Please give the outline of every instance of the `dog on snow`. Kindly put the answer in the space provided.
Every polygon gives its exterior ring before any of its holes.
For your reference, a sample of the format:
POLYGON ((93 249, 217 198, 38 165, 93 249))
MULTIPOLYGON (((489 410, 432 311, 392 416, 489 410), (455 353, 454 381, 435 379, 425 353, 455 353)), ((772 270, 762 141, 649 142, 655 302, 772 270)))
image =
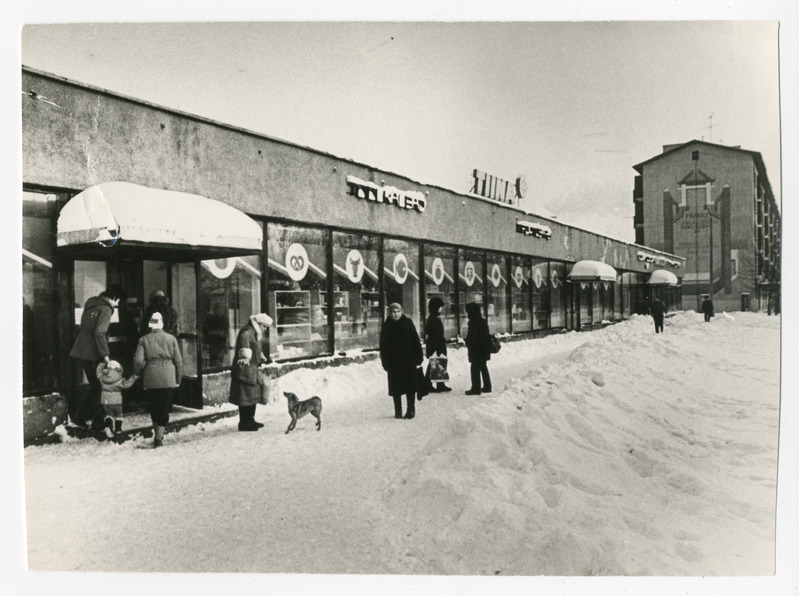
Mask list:
POLYGON ((295 428, 298 419, 309 413, 315 417, 317 421, 316 423, 317 431, 321 430, 321 420, 322 402, 320 398, 316 396, 310 398, 306 400, 300 401, 294 393, 284 392, 284 396, 287 398, 288 406, 288 411, 291 417, 291 421, 286 431, 286 435, 295 428))

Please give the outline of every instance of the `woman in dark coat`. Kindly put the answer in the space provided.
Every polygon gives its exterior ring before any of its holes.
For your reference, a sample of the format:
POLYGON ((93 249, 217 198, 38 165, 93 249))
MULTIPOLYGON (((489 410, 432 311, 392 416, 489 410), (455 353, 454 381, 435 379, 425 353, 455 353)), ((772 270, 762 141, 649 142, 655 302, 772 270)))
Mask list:
MULTIPOLYGON (((425 341, 426 357, 429 358, 435 354, 447 356, 447 347, 444 332, 444 325, 440 318, 440 311, 444 304, 442 298, 434 297, 429 300, 428 305, 428 316, 425 327, 425 341)), ((437 382, 434 392, 447 392, 452 390, 443 382, 437 382)))
POLYGON ((382 366, 388 375, 388 391, 394 402, 395 418, 402 418, 402 394, 407 395, 407 408, 404 419, 413 419, 415 415, 415 401, 418 388, 416 368, 420 366, 423 360, 423 355, 420 338, 413 322, 403 314, 401 305, 393 302, 389 307, 389 315, 382 327, 380 338, 380 354, 382 366))
POLYGON ((242 327, 237 336, 235 348, 235 360, 231 372, 231 381, 229 402, 239 406, 239 431, 256 431, 264 425, 255 421, 254 417, 257 405, 261 397, 261 377, 259 371, 260 364, 266 360, 261 348, 261 339, 272 323, 272 318, 262 312, 251 316, 247 324, 242 327))
POLYGON ((471 388, 464 393, 468 395, 478 395, 491 392, 492 388, 487 363, 490 358, 490 336, 487 321, 482 317, 480 304, 470 303, 465 306, 468 319, 468 331, 465 339, 470 365, 471 388), (482 377, 482 388, 481 385, 481 375, 482 377))

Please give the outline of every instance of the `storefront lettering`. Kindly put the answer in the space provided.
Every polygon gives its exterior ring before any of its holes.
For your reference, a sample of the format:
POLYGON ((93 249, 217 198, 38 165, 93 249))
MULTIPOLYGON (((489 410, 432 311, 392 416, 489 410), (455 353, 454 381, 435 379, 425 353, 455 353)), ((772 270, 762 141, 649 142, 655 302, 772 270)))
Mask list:
POLYGON ((550 239, 552 235, 551 229, 547 226, 533 222, 523 221, 516 221, 516 231, 527 236, 531 236, 539 238, 550 239))
POLYGON ((374 183, 362 180, 356 177, 348 175, 346 179, 349 195, 372 202, 394 205, 400 208, 410 210, 415 210, 420 213, 423 213, 426 207, 426 195, 420 191, 402 190, 392 186, 380 186, 374 183))
POLYGON ((637 254, 637 261, 644 262, 651 264, 655 264, 661 266, 667 266, 673 268, 680 268, 681 265, 679 261, 673 260, 661 255, 653 255, 638 251, 637 254))

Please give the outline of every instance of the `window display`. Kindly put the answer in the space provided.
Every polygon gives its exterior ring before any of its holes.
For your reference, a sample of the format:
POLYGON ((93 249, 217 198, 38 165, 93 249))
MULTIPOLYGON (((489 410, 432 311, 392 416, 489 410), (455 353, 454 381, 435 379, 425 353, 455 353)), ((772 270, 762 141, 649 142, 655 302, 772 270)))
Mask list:
POLYGON ((508 264, 507 258, 499 254, 488 252, 486 258, 486 282, 487 294, 485 314, 492 332, 499 333, 510 333, 510 315, 508 303, 509 295, 509 286, 507 278, 508 264))
POLYGON ((484 306, 484 285, 485 281, 484 262, 484 252, 467 249, 460 249, 458 255, 459 288, 460 335, 465 337, 468 325, 468 321, 465 310, 465 304, 473 302, 481 305, 483 316, 487 316, 484 306))
POLYGON ((433 297, 439 297, 444 303, 441 312, 441 320, 444 325, 444 332, 446 340, 454 340, 458 335, 457 304, 455 292, 455 262, 456 252, 454 248, 431 244, 424 244, 424 253, 425 304, 433 297))
POLYGON ((423 329, 419 305, 420 277, 418 269, 419 257, 419 244, 402 240, 386 238, 383 246, 384 300, 384 307, 387 308, 389 304, 396 302, 402 305, 405 315, 412 320, 418 329, 423 329))
POLYGON ((533 318, 531 314, 532 279, 532 270, 529 257, 513 256, 511 260, 511 304, 512 328, 514 333, 527 332, 531 331, 533 327, 533 318))
POLYGON ((566 281, 566 267, 564 263, 551 262, 549 279, 550 281, 550 297, 551 301, 550 318, 550 324, 552 328, 566 327, 566 315, 567 307, 565 279, 566 281))
POLYGON ((532 286, 533 300, 533 323, 536 330, 549 328, 550 324, 549 318, 550 314, 550 288, 552 284, 548 261, 534 261, 532 276, 533 282, 532 286))

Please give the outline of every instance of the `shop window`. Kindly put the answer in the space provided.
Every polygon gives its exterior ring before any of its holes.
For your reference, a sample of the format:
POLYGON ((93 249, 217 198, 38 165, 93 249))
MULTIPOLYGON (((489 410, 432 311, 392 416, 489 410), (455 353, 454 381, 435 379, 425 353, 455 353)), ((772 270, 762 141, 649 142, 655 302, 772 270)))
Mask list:
POLYGON ((455 265, 456 249, 433 244, 425 244, 424 255, 425 300, 429 302, 432 297, 442 298, 444 305, 441 311, 441 319, 444 325, 445 339, 454 340, 458 334, 457 303, 455 281, 455 265))
POLYGON ((384 318, 381 312, 380 298, 378 282, 379 260, 379 238, 365 235, 333 232, 333 272, 335 315, 334 343, 336 351, 343 351, 366 348, 377 348, 379 344, 379 332, 384 318))
MULTIPOLYGON (((274 321, 270 339, 271 357, 278 359, 286 359, 330 354, 328 318, 328 231, 318 229, 269 223, 267 227, 269 312, 274 321)), ((333 306, 336 320, 340 319, 349 307, 341 294, 336 293, 333 306)))
POLYGON ((601 323, 603 319, 604 309, 605 282, 597 282, 593 284, 592 293, 592 323, 597 324, 601 323))
POLYGON ((566 277, 566 267, 564 263, 550 263, 550 299, 551 303, 550 320, 551 328, 566 327, 566 312, 567 308, 566 289, 565 283, 566 277))
POLYGON ((384 271, 384 302, 386 309, 390 303, 396 302, 402 305, 406 316, 411 319, 420 331, 424 328, 421 317, 419 294, 420 290, 420 273, 418 269, 419 257, 419 243, 395 239, 385 239, 383 247, 384 271))
POLYGON ((589 282, 582 282, 574 284, 578 288, 579 304, 579 327, 591 326, 592 321, 592 312, 591 307, 593 284, 589 282))
POLYGON ((52 194, 23 192, 22 251, 22 336, 23 394, 28 395, 55 391, 57 387, 58 354, 57 333, 57 305, 56 274, 54 270, 55 228, 55 219, 57 211, 57 197, 52 194))
POLYGON ((494 253, 487 253, 486 264, 486 280, 485 285, 487 292, 485 314, 492 331, 498 333, 510 333, 510 315, 508 303, 510 289, 507 278, 507 257, 494 253))
MULTIPOLYGON (((176 281, 177 304, 181 323, 180 327, 181 335, 194 335, 199 324, 201 333, 201 354, 202 370, 207 371, 231 366, 234 360, 235 343, 238 332, 249 320, 250 316, 261 311, 261 282, 262 258, 257 255, 201 261, 198 277, 199 311, 197 319, 190 316, 195 311, 189 303, 181 304, 180 296, 187 291, 179 292, 179 287, 191 288, 193 281, 178 274, 176 281)), ((194 357, 186 350, 183 354, 185 366, 192 361, 196 362, 196 351, 194 357)), ((179 273, 193 276, 193 271, 184 268, 179 273)), ((267 353, 266 336, 262 348, 267 353)))
POLYGON ((484 303, 485 274, 483 265, 485 252, 466 249, 460 249, 459 253, 458 266, 460 324, 461 333, 465 336, 468 326, 468 320, 465 310, 465 305, 472 302, 481 305, 483 316, 487 316, 484 303))
POLYGON ((550 302, 550 288, 553 282, 550 278, 549 269, 549 265, 547 261, 534 261, 532 269, 532 282, 533 320, 534 330, 549 328, 550 302))
POLYGON ((511 301, 512 331, 516 333, 529 332, 533 327, 533 317, 531 312, 532 278, 532 270, 529 258, 517 256, 513 256, 511 260, 511 301))

